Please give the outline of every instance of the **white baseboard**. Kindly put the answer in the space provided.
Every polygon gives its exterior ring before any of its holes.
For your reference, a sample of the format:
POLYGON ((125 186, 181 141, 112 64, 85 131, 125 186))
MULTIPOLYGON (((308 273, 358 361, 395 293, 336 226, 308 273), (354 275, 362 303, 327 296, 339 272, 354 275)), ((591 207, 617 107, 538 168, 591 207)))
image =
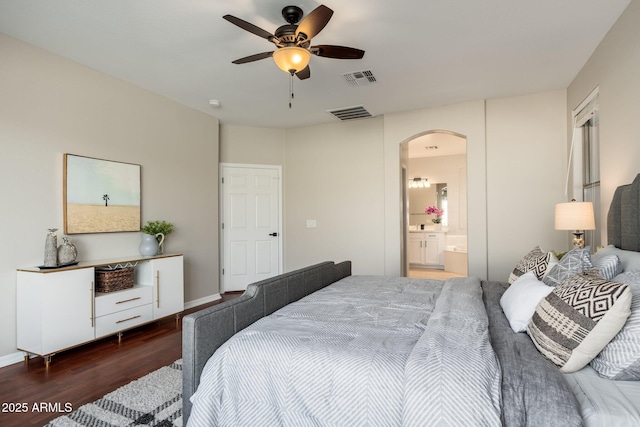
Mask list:
POLYGON ((218 300, 222 299, 221 295, 218 293, 212 295, 194 300, 187 302, 185 302, 184 307, 184 309, 188 309, 212 302, 218 301, 218 300))
POLYGON ((23 362, 25 353, 21 351, 20 351, 18 352, 17 352, 0 357, 0 368, 8 366, 16 363, 23 362))

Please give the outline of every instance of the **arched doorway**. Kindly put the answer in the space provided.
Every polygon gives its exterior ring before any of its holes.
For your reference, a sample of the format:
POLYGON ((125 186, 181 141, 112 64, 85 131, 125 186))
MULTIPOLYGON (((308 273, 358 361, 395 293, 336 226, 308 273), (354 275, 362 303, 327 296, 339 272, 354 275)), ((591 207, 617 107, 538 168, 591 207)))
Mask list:
POLYGON ((402 176, 402 196, 403 200, 402 275, 409 277, 426 277, 439 279, 468 273, 467 236, 467 156, 466 137, 451 131, 441 130, 430 130, 414 136, 401 144, 400 153, 402 176), (437 213, 424 213, 429 208, 437 213))

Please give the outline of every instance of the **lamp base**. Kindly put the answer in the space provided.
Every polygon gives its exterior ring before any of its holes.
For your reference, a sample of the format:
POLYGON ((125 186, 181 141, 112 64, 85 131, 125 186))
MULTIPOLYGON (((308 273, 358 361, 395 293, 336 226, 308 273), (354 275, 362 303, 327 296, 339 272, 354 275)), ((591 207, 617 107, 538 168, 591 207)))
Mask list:
POLYGON ((573 241, 573 246, 579 248, 584 248, 584 246, 585 242, 583 237, 584 233, 584 232, 577 230, 573 233, 574 237, 572 243, 573 241))

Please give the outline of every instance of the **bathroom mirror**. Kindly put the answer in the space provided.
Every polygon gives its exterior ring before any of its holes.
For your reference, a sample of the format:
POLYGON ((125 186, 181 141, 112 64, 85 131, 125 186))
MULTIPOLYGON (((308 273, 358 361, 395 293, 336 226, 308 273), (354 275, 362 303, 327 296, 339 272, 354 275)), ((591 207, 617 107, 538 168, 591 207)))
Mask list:
POLYGON ((436 216, 425 214, 425 209, 429 206, 435 206, 440 209, 444 209, 444 213, 442 217, 442 224, 448 224, 447 217, 448 212, 447 203, 447 183, 431 183, 431 186, 426 188, 408 188, 409 202, 409 212, 410 214, 409 225, 418 225, 422 224, 429 225, 433 225, 432 219, 436 216))

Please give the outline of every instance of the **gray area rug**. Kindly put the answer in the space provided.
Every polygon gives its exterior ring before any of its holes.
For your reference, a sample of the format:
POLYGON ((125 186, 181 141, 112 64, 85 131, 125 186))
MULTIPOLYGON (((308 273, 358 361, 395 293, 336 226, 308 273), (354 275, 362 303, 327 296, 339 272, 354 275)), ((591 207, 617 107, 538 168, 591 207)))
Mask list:
POLYGON ((161 368, 110 393, 96 401, 82 406, 73 412, 53 420, 45 427, 56 427, 85 426, 89 427, 134 426, 182 427, 182 360, 180 359, 172 364, 161 368))

